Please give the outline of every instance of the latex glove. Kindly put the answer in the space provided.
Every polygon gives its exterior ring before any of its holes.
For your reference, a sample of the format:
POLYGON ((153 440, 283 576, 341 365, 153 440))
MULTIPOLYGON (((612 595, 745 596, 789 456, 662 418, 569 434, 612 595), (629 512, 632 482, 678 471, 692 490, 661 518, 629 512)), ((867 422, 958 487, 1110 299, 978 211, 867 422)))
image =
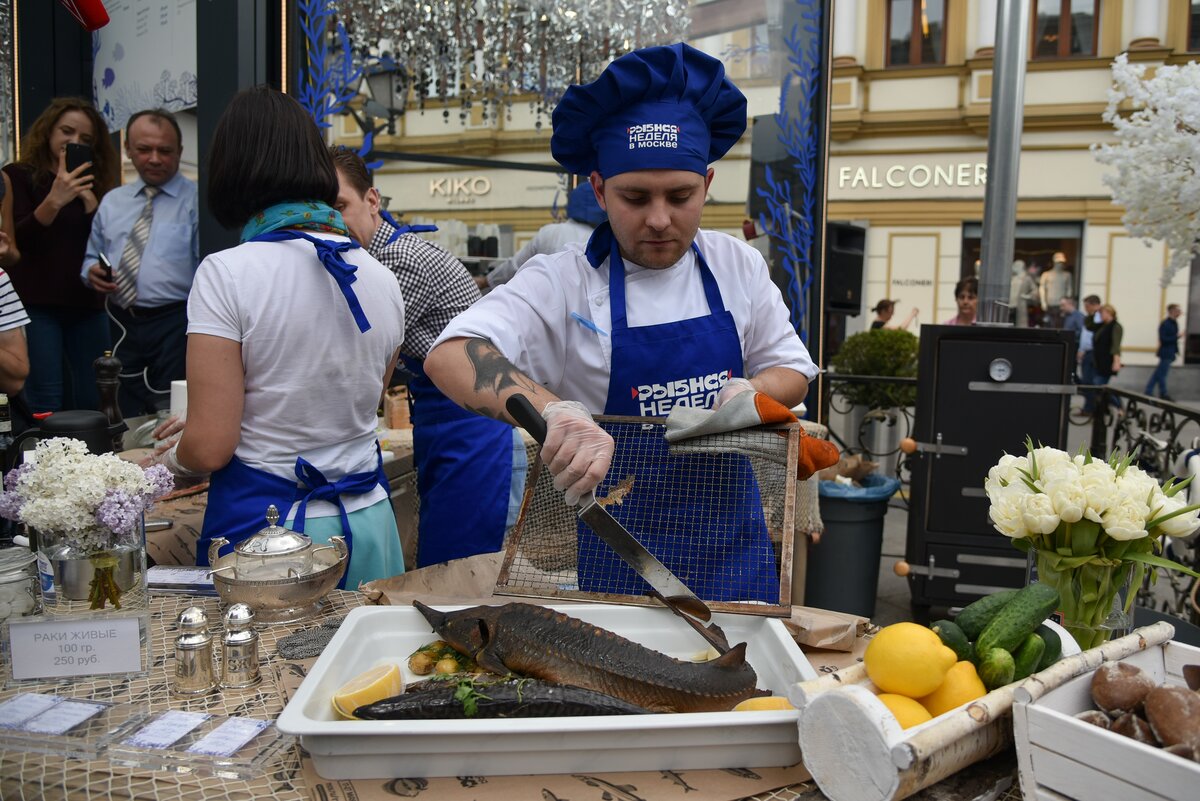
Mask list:
POLYGON ((169 417, 155 428, 152 435, 156 441, 153 453, 140 461, 138 466, 145 467, 162 462, 163 454, 178 444, 186 424, 186 412, 179 415, 169 417))
POLYGON ((564 493, 564 499, 568 506, 575 507, 582 496, 594 490, 608 472, 614 450, 613 438, 595 423, 590 412, 583 404, 575 401, 560 401, 547 404, 541 413, 547 424, 547 433, 540 455, 554 477, 554 487, 564 493))
POLYGON ((731 378, 722 388, 719 392, 716 398, 713 406, 713 410, 719 409, 723 405, 731 400, 735 396, 748 391, 753 392, 757 391, 749 379, 742 378, 731 378))

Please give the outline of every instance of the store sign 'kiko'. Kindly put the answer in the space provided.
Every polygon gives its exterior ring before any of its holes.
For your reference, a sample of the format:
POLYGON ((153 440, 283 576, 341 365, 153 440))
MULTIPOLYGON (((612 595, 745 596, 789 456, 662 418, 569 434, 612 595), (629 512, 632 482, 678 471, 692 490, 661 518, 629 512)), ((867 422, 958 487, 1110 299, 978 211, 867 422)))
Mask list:
POLYGON ((474 203, 476 198, 489 194, 492 188, 492 183, 490 179, 484 176, 458 178, 454 177, 433 178, 429 179, 429 196, 436 198, 445 198, 449 203, 458 204, 469 204, 474 203))
POLYGON ((843 189, 868 188, 941 187, 963 187, 982 186, 986 185, 987 163, 964 162, 955 164, 937 165, 916 164, 910 165, 895 164, 887 167, 861 167, 841 166, 838 172, 838 188, 843 189))

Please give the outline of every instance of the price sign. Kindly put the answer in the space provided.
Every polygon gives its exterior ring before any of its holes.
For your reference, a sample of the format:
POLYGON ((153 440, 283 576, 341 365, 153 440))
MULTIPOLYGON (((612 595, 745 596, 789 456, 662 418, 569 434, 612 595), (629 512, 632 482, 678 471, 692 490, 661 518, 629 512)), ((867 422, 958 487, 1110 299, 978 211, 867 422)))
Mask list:
POLYGON ((137 672, 142 670, 142 654, 140 638, 140 619, 135 617, 107 617, 95 620, 8 622, 11 646, 12 678, 19 680, 137 672))

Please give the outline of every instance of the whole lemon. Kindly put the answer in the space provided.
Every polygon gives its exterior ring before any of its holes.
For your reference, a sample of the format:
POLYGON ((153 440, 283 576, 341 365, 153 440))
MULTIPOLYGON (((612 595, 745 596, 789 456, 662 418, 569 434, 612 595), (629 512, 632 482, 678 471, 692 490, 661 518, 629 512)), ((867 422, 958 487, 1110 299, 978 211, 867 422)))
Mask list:
POLYGON ((938 688, 953 665, 958 661, 955 652, 943 644, 937 634, 924 626, 908 622, 903 622, 890 625, 880 630, 868 645, 864 655, 865 668, 872 682, 884 693, 896 693, 914 699, 928 695, 938 688))
POLYGON ((968 661, 960 661, 950 668, 941 685, 928 695, 917 700, 935 717, 985 695, 987 691, 973 664, 968 661))
POLYGON ((892 713, 900 724, 903 730, 931 720, 931 715, 920 703, 903 695, 884 693, 877 696, 892 713))

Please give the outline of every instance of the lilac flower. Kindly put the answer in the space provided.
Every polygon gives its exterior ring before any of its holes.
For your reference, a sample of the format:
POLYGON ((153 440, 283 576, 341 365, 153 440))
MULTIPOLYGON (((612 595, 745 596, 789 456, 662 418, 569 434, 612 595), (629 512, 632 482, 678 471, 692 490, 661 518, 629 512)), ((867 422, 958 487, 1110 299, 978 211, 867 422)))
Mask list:
POLYGON ((148 500, 154 500, 162 497, 174 489, 174 478, 165 465, 156 464, 144 470, 145 478, 150 485, 149 496, 148 500))
POLYGON ((4 476, 4 489, 10 492, 14 491, 21 476, 33 469, 31 465, 27 463, 22 463, 21 465, 10 471, 4 476))
POLYGON ((127 534, 133 532, 140 523, 144 507, 143 501, 139 498, 132 496, 124 490, 109 490, 96 510, 96 521, 116 534, 127 534))
POLYGON ((5 492, 0 492, 0 517, 10 520, 19 521, 19 513, 24 501, 16 491, 7 491, 5 492))

